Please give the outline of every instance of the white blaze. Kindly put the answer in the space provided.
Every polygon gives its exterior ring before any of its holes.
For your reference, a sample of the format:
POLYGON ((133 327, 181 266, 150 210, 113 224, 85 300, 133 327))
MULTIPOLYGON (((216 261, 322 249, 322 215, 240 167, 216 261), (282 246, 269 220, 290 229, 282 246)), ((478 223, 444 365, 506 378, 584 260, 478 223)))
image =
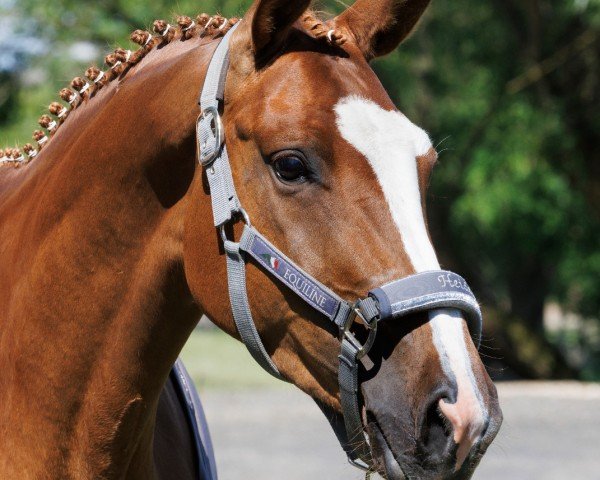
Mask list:
MULTIPOLYGON (((407 254, 417 272, 440 269, 435 252, 427 234, 421 203, 416 157, 427 154, 432 145, 427 133, 399 112, 385 110, 373 102, 357 96, 349 96, 339 101, 334 108, 337 126, 343 138, 365 156, 375 173, 389 207, 391 215, 399 231, 407 254)), ((464 439, 475 441, 480 435, 484 425, 484 411, 483 402, 475 381, 462 330, 462 318, 456 310, 436 310, 429 313, 434 344, 438 352, 443 370, 456 379, 458 390, 457 409, 444 411, 445 416, 465 416, 472 420, 467 432, 455 432, 455 440, 464 439)), ((459 449, 458 465, 464 460, 462 453, 459 449)), ((461 420, 448 418, 454 423, 461 420)))

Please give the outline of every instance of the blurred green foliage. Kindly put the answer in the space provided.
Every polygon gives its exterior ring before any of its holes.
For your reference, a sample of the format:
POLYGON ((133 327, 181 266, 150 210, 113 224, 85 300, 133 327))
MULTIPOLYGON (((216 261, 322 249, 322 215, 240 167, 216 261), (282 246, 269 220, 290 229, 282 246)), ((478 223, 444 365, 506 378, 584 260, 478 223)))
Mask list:
MULTIPOLYGON (((397 106, 411 119, 426 128, 439 145, 440 161, 433 177, 428 207, 434 239, 444 265, 465 273, 489 311, 495 336, 486 343, 500 345, 504 362, 523 376, 600 378, 599 326, 600 298, 600 114, 600 0, 456 0, 452 2, 433 1, 416 34, 397 50, 373 65, 397 106), (581 316, 576 327, 549 334, 544 330, 543 311, 549 301, 559 302, 563 309, 581 316), (544 358, 544 368, 535 368, 536 358, 544 358), (570 353, 575 349, 580 353, 576 362, 570 353)), ((227 0, 180 0, 175 3, 164 0, 107 0, 93 1, 59 0, 0 0, 15 29, 28 28, 49 47, 46 54, 26 58, 17 70, 0 73, 0 143, 27 141, 36 119, 61 87, 87 66, 68 56, 70 45, 85 40, 99 47, 98 60, 116 45, 128 45, 128 35, 134 28, 148 27, 155 18, 172 18, 175 14, 218 13, 241 16, 251 1, 227 0), (19 82, 20 75, 29 71, 47 78, 42 82, 19 82)), ((327 0, 316 6, 332 15, 345 7, 337 0, 327 0)))

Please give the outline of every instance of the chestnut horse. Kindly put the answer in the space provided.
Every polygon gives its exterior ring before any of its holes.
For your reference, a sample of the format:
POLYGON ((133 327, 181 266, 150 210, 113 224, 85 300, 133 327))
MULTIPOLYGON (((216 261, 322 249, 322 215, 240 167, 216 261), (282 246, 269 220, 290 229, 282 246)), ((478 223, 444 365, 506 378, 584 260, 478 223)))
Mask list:
MULTIPOLYGON (((107 57, 107 71, 93 67, 60 93, 65 103, 54 102, 34 136, 42 149, 6 150, 0 172, 0 477, 25 479, 64 478, 187 478, 192 470, 180 465, 190 435, 154 446, 157 430, 177 427, 176 411, 157 406, 172 366, 201 314, 208 315, 222 330, 239 339, 230 305, 223 241, 213 223, 207 172, 197 162, 196 139, 197 97, 216 46, 236 21, 202 15, 193 20, 182 16, 174 26, 157 20, 154 32, 136 31, 131 38, 142 46, 135 53, 120 49, 107 57)), ((391 51, 412 31, 429 0, 358 0, 338 17, 324 21, 308 10, 310 0, 256 0, 231 36, 222 118, 234 181, 240 200, 257 228, 296 263, 342 297, 352 302, 383 283, 440 268, 426 229, 424 200, 436 153, 426 133, 397 110, 367 62, 391 51)), ((381 324, 375 342, 359 368, 360 412, 371 451, 370 468, 392 479, 468 479, 498 430, 502 419, 495 389, 482 364, 462 312, 454 309, 433 309, 381 324)), ((280 282, 274 281, 263 265, 247 257, 246 276, 249 304, 266 353, 282 377, 313 397, 339 428, 341 411, 338 381, 339 329, 280 282)), ((225 232, 229 238, 239 238, 243 225, 239 222, 225 232)))

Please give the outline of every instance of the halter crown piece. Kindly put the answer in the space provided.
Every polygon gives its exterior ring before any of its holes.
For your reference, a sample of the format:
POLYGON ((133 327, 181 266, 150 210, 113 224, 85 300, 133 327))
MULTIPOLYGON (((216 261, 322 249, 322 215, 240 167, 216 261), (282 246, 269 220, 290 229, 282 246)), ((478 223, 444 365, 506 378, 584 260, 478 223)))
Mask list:
POLYGON ((215 228, 219 228, 226 254, 229 296, 235 323, 242 340, 255 360, 268 372, 277 378, 281 378, 279 371, 266 351, 253 321, 247 294, 245 275, 245 262, 249 255, 267 270, 273 278, 287 286, 292 292, 338 327, 341 347, 338 377, 345 432, 335 431, 352 465, 367 471, 371 463, 369 441, 364 431, 359 400, 358 361, 369 351, 376 337, 377 326, 380 322, 397 321, 408 314, 442 308, 458 309, 464 313, 473 339, 479 345, 482 323, 481 311, 471 290, 463 278, 452 272, 441 270, 423 272, 393 281, 370 291, 366 297, 351 303, 342 298, 303 270, 252 227, 249 217, 241 205, 234 186, 219 110, 222 104, 229 61, 229 41, 239 22, 226 33, 213 54, 199 101, 201 112, 197 121, 198 160, 205 169, 209 184, 215 228), (228 239, 224 229, 226 225, 239 219, 245 223, 239 243, 228 239), (369 331, 368 339, 362 345, 351 332, 352 324, 358 320, 362 321, 369 331))

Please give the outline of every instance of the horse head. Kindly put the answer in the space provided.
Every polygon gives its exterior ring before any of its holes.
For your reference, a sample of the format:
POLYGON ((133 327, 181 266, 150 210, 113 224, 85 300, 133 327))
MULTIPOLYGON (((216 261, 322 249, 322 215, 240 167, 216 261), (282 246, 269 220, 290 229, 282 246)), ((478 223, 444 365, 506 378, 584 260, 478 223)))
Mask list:
MULTIPOLYGON (((437 155, 426 132, 414 124, 395 107, 368 62, 395 49, 415 27, 429 0, 359 0, 337 17, 324 23, 308 10, 310 1, 256 0, 231 37, 222 121, 232 176, 239 199, 254 227, 304 270, 342 298, 353 302, 384 283, 440 268, 427 228, 425 205, 428 183, 437 155)), ((370 466, 390 479, 468 478, 500 427, 501 417, 496 391, 482 363, 462 311, 450 308, 433 308, 381 324, 370 351, 361 360, 358 378, 360 413, 370 447, 370 466)), ((316 399, 336 429, 342 424, 338 375, 340 347, 340 329, 295 294, 292 287, 273 278, 269 265, 249 257, 244 272, 250 310, 264 348, 280 375, 316 399)), ((210 166, 194 177, 185 221, 184 266, 191 292, 203 311, 226 331, 238 337, 223 279, 223 241, 212 225, 199 215, 195 205, 206 204, 211 193, 210 166), (214 243, 210 255, 199 253, 198 244, 214 243)), ((240 238, 243 224, 230 222, 222 229, 223 240, 240 238)), ((364 326, 355 325, 353 334, 364 344, 369 332, 364 326)), ((456 280, 440 278, 443 283, 456 280)))

